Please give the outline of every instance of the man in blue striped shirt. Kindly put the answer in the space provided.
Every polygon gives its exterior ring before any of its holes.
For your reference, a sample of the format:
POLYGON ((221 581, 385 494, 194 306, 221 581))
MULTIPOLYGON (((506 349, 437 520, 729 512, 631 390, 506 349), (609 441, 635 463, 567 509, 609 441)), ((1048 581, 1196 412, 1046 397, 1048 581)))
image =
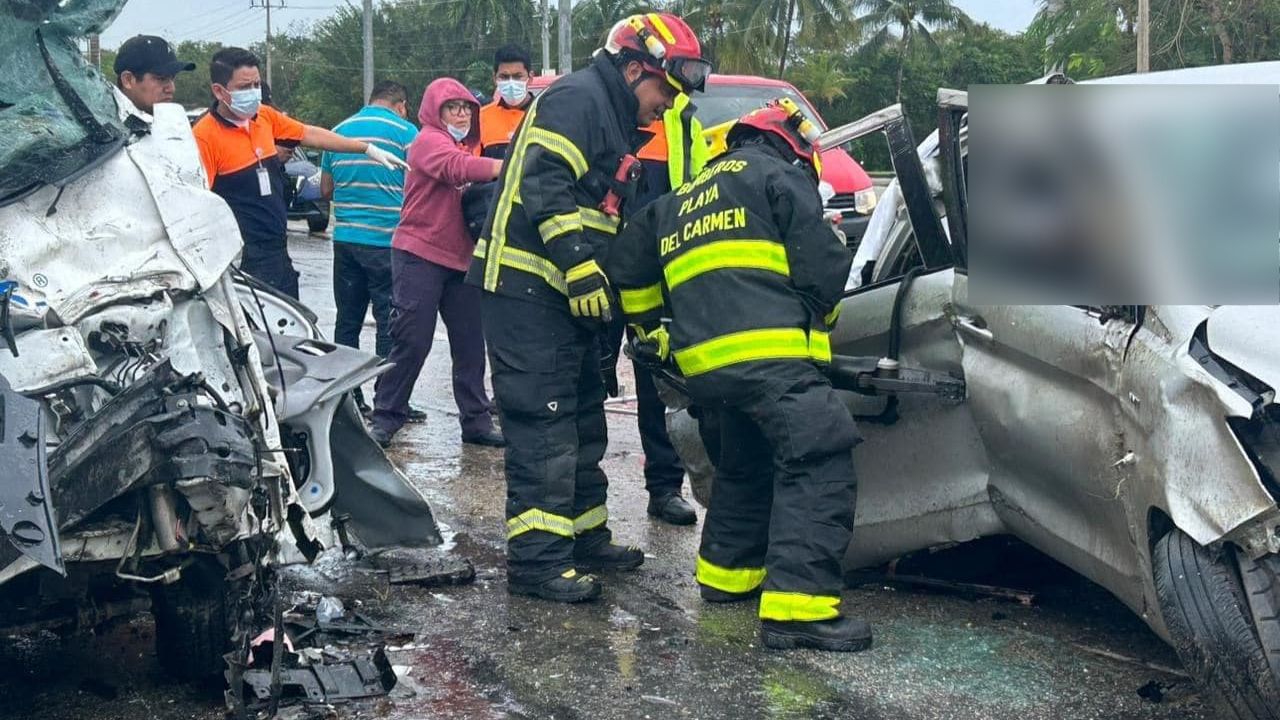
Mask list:
MULTIPOLYGON (((367 309, 372 303, 376 327, 376 354, 385 358, 391 349, 390 318, 392 299, 391 241, 400 217, 403 202, 404 170, 392 171, 362 155, 326 152, 322 163, 321 192, 326 197, 331 197, 334 210, 334 294, 337 313, 334 332, 334 342, 356 348, 367 309)), ((338 134, 372 143, 404 160, 409 146, 417 134, 417 128, 407 120, 407 94, 404 85, 383 80, 374 86, 368 105, 332 129, 338 134)))

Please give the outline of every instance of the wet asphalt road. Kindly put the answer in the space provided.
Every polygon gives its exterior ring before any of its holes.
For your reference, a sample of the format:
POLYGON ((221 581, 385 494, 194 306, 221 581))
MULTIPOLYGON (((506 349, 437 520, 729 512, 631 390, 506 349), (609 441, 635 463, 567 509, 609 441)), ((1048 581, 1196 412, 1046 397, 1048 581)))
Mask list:
MULTIPOLYGON (((874 650, 854 655, 767 652, 758 645, 754 606, 714 607, 701 604, 691 575, 699 530, 662 525, 646 518, 641 455, 631 404, 610 405, 610 447, 603 466, 611 478, 610 524, 619 541, 644 547, 646 565, 632 574, 608 577, 602 602, 570 608, 511 596, 505 592, 502 452, 461 445, 449 384, 447 343, 442 326, 414 398, 431 416, 426 424, 406 427, 390 454, 431 500, 452 550, 473 560, 479 575, 471 586, 437 589, 396 586, 334 558, 289 574, 295 586, 338 595, 374 620, 414 636, 408 648, 391 652, 392 662, 408 672, 390 699, 337 709, 336 717, 453 718, 1132 718, 1188 719, 1209 717, 1171 651, 1114 598, 1044 558, 1007 544, 950 551, 943 564, 974 566, 1008 586, 1037 589, 1037 603, 1027 606, 1003 600, 977 599, 868 585, 844 592, 844 607, 871 620, 877 633, 874 650)), ((145 616, 93 636, 62 641, 50 635, 0 639, 0 718, 220 718, 220 700, 206 691, 165 681, 152 653, 151 623, 145 616)), ((332 329, 328 241, 299 235, 292 238, 295 261, 303 276, 303 299, 317 311, 326 334, 332 329)))

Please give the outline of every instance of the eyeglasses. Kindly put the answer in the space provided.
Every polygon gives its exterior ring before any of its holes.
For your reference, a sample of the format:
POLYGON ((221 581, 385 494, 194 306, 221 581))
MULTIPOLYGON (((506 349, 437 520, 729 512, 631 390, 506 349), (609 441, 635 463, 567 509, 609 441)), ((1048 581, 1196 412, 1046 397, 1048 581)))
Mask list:
POLYGON ((449 113, 470 115, 473 111, 472 105, 464 101, 453 100, 446 102, 442 105, 442 110, 449 113))

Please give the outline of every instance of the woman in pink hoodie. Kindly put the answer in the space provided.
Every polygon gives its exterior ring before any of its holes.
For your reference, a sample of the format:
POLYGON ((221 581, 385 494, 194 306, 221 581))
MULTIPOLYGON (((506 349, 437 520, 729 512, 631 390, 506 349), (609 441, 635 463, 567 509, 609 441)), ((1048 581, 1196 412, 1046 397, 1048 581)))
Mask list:
POLYGON ((480 290, 463 282, 474 248, 463 218, 461 196, 468 184, 497 178, 502 162, 473 154, 479 143, 478 102, 459 81, 444 77, 431 83, 425 90, 418 116, 422 128, 406 154, 410 168, 406 178, 401 219, 392 240, 392 347, 388 360, 394 367, 378 379, 370 432, 385 448, 407 419, 409 397, 431 348, 438 312, 446 324, 453 364, 453 391, 460 412, 463 442, 494 446, 504 445, 504 440, 493 424, 490 401, 484 387, 485 351, 480 322, 480 290))

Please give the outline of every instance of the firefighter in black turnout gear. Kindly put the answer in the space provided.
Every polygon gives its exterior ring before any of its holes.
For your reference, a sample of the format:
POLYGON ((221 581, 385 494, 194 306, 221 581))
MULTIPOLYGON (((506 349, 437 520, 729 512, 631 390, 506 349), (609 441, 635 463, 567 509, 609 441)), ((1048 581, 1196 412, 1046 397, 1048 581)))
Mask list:
POLYGON ((781 99, 740 119, 728 134, 729 151, 714 160, 693 180, 638 212, 612 247, 605 269, 618 290, 622 310, 649 352, 672 361, 685 378, 692 401, 717 413, 721 428, 719 462, 695 570, 703 599, 715 603, 759 598, 763 643, 769 647, 855 651, 871 646, 870 626, 841 612, 842 560, 852 535, 856 482, 850 453, 859 436, 849 413, 820 369, 831 357, 829 335, 851 262, 851 254, 822 219, 816 128, 791 101, 781 99))
POLYGON ((671 107, 678 93, 701 90, 710 69, 691 30, 678 16, 650 12, 618 22, 589 67, 559 80, 533 102, 512 141, 467 281, 483 287, 482 322, 491 362, 494 391, 506 440, 508 590, 565 603, 598 598, 601 586, 587 571, 635 569, 644 561, 642 550, 614 544, 607 524, 606 477, 599 466, 607 441, 597 336, 611 318, 615 301, 600 264, 622 221, 629 188, 616 180, 620 164, 649 138, 639 130, 671 107))

